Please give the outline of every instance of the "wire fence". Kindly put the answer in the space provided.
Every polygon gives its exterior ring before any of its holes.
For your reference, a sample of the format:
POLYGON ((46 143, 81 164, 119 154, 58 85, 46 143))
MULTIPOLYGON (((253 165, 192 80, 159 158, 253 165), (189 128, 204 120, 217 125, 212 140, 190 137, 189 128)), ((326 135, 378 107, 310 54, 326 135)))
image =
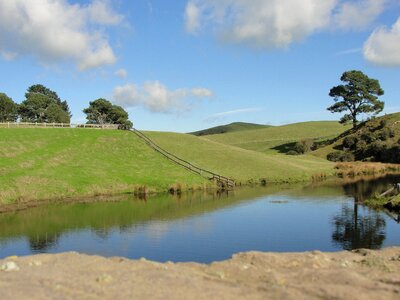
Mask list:
POLYGON ((43 123, 15 122, 2 122, 4 123, 0 123, 0 128, 78 128, 101 129, 110 129, 112 130, 119 129, 120 125, 121 124, 90 124, 68 123, 43 123))

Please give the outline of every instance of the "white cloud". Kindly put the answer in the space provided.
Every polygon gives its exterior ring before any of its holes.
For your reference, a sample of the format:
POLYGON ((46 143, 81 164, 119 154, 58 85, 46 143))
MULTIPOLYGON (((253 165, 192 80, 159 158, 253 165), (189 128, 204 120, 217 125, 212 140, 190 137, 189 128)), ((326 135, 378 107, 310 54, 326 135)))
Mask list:
POLYGON ((200 19, 199 21, 201 11, 200 10, 198 6, 193 2, 189 2, 186 7, 185 12, 185 23, 186 31, 190 33, 194 33, 197 32, 200 27, 200 19))
POLYGON ((190 33, 196 33, 203 28, 214 28, 223 41, 242 44, 255 48, 285 48, 295 42, 302 41, 308 36, 320 31, 331 30, 363 29, 372 23, 383 11, 388 0, 267 0, 189 0, 186 7, 185 18, 186 30, 190 33))
POLYGON ((227 111, 214 114, 206 118, 205 121, 210 121, 212 122, 217 120, 222 119, 227 116, 239 114, 257 112, 261 111, 264 109, 255 107, 253 108, 245 108, 227 111))
POLYGON ((183 88, 174 90, 170 90, 158 81, 150 81, 144 83, 143 86, 138 86, 134 84, 128 84, 115 87, 113 91, 113 98, 115 103, 126 108, 141 106, 153 112, 166 113, 179 113, 185 111, 190 110, 194 99, 208 98, 213 95, 212 91, 204 88, 192 88, 194 89, 183 88))
POLYGON ((213 92, 211 90, 204 88, 195 88, 191 89, 191 92, 194 96, 199 97, 211 97, 213 96, 213 92))
POLYGON ((347 55, 356 53, 360 53, 362 50, 362 48, 352 48, 354 49, 349 49, 337 52, 335 55, 339 56, 343 55, 347 55))
POLYGON ((390 29, 385 27, 381 27, 375 30, 371 35, 364 45, 363 52, 365 59, 370 62, 377 65, 384 66, 400 66, 400 17, 390 29))
POLYGON ((116 71, 115 74, 118 77, 122 79, 123 79, 127 78, 128 74, 128 71, 124 69, 120 69, 116 71))
POLYGON ((300 41, 310 34, 323 29, 327 27, 330 23, 331 13, 335 6, 337 0, 304 0, 300 1, 296 0, 272 0, 268 1, 260 0, 247 1, 243 0, 222 0, 218 1, 204 0, 190 0, 187 5, 186 16, 186 27, 189 28, 201 26, 192 26, 197 19, 199 24, 209 23, 217 26, 222 38, 226 41, 230 42, 247 44, 252 47, 265 48, 284 48, 296 41, 300 41), (189 7, 196 7, 202 16, 196 16, 196 14, 188 15, 189 7))
POLYGON ((0 51, 4 53, 13 53, 18 56, 27 55, 35 57, 42 64, 52 64, 60 62, 74 62, 81 71, 103 65, 112 64, 117 60, 107 39, 102 32, 104 25, 117 25, 123 17, 113 11, 108 1, 95 0, 85 6, 77 4, 71 4, 65 0, 12 0, 0 0, 0 51))
POLYGON ((387 0, 359 0, 357 1, 350 1, 341 3, 338 8, 338 12, 334 16, 334 22, 337 27, 344 29, 363 29, 369 26, 384 10, 387 0))
POLYGON ((112 7, 109 0, 93 0, 93 2, 87 6, 89 16, 92 21, 98 24, 111 25, 116 25, 122 22, 123 18, 124 18, 122 15, 115 12, 112 7))

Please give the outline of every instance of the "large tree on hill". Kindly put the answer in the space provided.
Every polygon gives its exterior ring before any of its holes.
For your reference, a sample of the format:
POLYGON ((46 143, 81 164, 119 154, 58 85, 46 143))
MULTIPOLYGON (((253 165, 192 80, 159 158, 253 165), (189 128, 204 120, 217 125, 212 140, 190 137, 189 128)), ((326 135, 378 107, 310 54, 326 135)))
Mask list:
POLYGON ((47 88, 42 85, 38 84, 39 85, 34 85, 28 88, 27 92, 25 95, 26 99, 20 104, 19 109, 19 113, 22 121, 29 122, 41 122, 69 123, 71 116, 67 102, 62 100, 58 97, 57 93, 47 88))
POLYGON ((5 94, 4 93, 0 93, 0 122, 15 122, 18 118, 18 105, 9 97, 5 94))
POLYGON ((89 103, 89 107, 82 111, 87 115, 88 124, 119 124, 121 129, 128 129, 132 128, 132 123, 129 119, 128 113, 121 107, 113 104, 109 101, 105 99, 101 98, 89 103))
POLYGON ((350 71, 344 72, 340 79, 344 84, 333 87, 330 91, 329 95, 334 98, 335 103, 327 109, 333 113, 339 113, 348 112, 341 118, 340 123, 347 123, 351 121, 354 129, 358 123, 357 116, 364 113, 369 114, 367 113, 378 114, 384 109, 384 102, 379 100, 377 96, 382 96, 384 92, 380 85, 378 80, 372 79, 360 71, 350 71))

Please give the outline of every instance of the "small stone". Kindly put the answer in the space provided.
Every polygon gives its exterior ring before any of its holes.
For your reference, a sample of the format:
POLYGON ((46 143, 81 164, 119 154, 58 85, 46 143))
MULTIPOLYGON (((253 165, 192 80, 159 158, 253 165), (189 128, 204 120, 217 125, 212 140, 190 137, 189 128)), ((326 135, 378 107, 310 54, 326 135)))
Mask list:
POLYGON ((41 266, 42 264, 42 262, 40 261, 31 261, 33 262, 29 262, 29 266, 41 266))
POLYGON ((4 264, 0 267, 0 270, 7 272, 12 271, 19 271, 19 269, 20 269, 16 263, 11 261, 12 262, 8 262, 4 264))
POLYGON ((113 280, 112 276, 111 276, 107 274, 102 274, 102 275, 96 278, 96 281, 100 283, 109 283, 113 281, 113 280))

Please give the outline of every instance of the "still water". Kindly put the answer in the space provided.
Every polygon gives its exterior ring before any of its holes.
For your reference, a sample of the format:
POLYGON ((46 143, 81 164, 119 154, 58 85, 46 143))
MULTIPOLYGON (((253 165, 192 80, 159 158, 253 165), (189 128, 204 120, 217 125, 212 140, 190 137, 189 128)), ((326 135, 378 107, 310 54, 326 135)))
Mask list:
POLYGON ((373 210, 357 203, 369 195, 385 190, 390 183, 400 182, 400 177, 386 177, 385 179, 344 184, 326 182, 322 184, 306 186, 292 186, 277 185, 260 188, 245 188, 226 193, 190 193, 178 196, 160 195, 143 200, 126 197, 113 202, 81 203, 43 206, 15 213, 0 214, 0 258, 12 255, 25 255, 39 253, 53 253, 71 251, 108 256, 121 256, 135 259, 142 257, 158 261, 193 261, 205 263, 230 258, 234 253, 253 250, 286 252, 316 250, 327 251, 337 251, 345 249, 366 248, 377 249, 388 246, 400 245, 400 225, 396 220, 397 216, 386 212, 373 210))

